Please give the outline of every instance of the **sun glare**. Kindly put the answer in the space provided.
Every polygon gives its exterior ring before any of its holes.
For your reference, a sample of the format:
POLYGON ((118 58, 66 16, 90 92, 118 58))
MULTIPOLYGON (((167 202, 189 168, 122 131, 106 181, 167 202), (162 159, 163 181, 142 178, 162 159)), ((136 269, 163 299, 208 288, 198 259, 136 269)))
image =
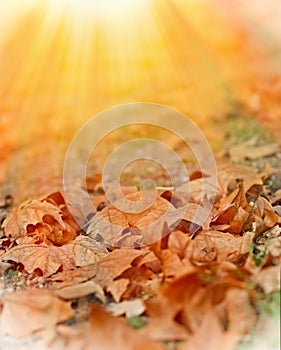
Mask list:
POLYGON ((102 19, 104 17, 116 18, 120 19, 123 17, 127 16, 140 10, 143 6, 145 2, 144 0, 52 0, 48 2, 52 7, 58 11, 65 10, 71 12, 71 15, 79 17, 90 18, 98 17, 102 19))

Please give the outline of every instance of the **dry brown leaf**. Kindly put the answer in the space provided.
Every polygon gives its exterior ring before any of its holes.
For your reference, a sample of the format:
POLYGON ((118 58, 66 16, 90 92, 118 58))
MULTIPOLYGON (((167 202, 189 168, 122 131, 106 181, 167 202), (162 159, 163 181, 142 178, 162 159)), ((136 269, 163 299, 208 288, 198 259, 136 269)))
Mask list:
POLYGON ((254 238, 255 234, 255 233, 251 231, 246 231, 243 236, 241 245, 239 253, 242 254, 246 254, 250 252, 250 249, 253 243, 254 238))
POLYGON ((39 269, 42 271, 43 276, 47 277, 58 271, 61 266, 65 269, 73 269, 75 266, 73 257, 66 254, 60 249, 61 247, 54 246, 50 246, 46 244, 23 244, 13 248, 1 256, 1 260, 10 260, 24 265, 24 268, 28 273, 32 273, 34 270, 39 269))
POLYGON ((76 237, 79 228, 67 209, 65 203, 64 199, 60 192, 56 192, 46 196, 44 196, 32 199, 25 202, 11 211, 3 223, 5 235, 16 239, 23 236, 29 236, 33 238, 34 243, 38 243, 45 242, 56 245, 62 245, 70 241, 76 237))
POLYGON ((204 225, 204 229, 208 229, 209 228, 209 224, 211 220, 211 211, 209 206, 204 207, 200 205, 193 203, 189 203, 185 214, 183 218, 185 220, 191 223, 198 225, 199 227, 204 225))
POLYGON ((259 145, 255 144, 257 143, 256 137, 251 139, 245 142, 238 144, 240 145, 232 146, 228 151, 228 152, 232 161, 237 162, 241 161, 246 159, 253 160, 266 157, 275 154, 278 150, 277 144, 269 144, 259 145))
POLYGON ((107 305, 106 309, 114 316, 119 316, 124 315, 127 317, 139 316, 144 313, 145 309, 145 305, 142 299, 132 299, 134 300, 125 301, 118 303, 111 303, 107 305))
POLYGON ((210 236, 209 236, 204 232, 200 232, 200 234, 196 236, 194 240, 192 240, 188 247, 188 248, 185 253, 185 257, 189 260, 195 265, 199 266, 200 265, 209 265, 216 261, 217 259, 217 255, 218 253, 215 245, 210 236))
POLYGON ((275 213, 273 208, 269 202, 263 197, 259 197, 255 203, 253 210, 254 217, 255 221, 255 229, 256 237, 260 235, 263 232, 273 227, 277 224, 279 220, 279 216, 275 213))
POLYGON ((94 240, 89 237, 83 235, 79 235, 76 239, 61 247, 61 250, 66 254, 73 257, 75 264, 75 266, 80 267, 89 265, 98 262, 102 257, 107 255, 109 253, 104 246, 98 242, 94 240))
POLYGON ((254 310, 251 305, 251 302, 249 297, 249 293, 247 290, 239 288, 230 288, 226 291, 225 300, 225 306, 227 314, 229 325, 229 329, 240 335, 246 334, 250 332, 253 328, 257 320, 257 316, 254 310))
POLYGON ((194 262, 210 262, 214 260, 217 262, 232 261, 238 257, 241 252, 243 237, 235 237, 228 233, 224 233, 217 231, 209 230, 211 231, 207 231, 201 232, 196 237, 190 244, 189 248, 186 252, 186 257, 190 257, 194 262))
POLYGON ((263 183, 262 178, 264 174, 259 174, 257 170, 252 168, 236 164, 224 164, 219 170, 217 174, 218 180, 218 187, 223 194, 227 194, 231 183, 241 180, 243 180, 244 189, 246 193, 253 185, 262 185, 263 183))
POLYGON ((130 280, 127 278, 120 278, 116 280, 114 280, 108 285, 106 289, 112 296, 114 300, 114 301, 119 302, 126 291, 127 290, 130 283, 130 280))
POLYGON ((173 277, 177 275, 182 273, 185 269, 184 263, 181 260, 177 254, 172 251, 168 249, 166 249, 162 251, 161 261, 162 263, 162 270, 164 274, 165 277, 173 277))
POLYGON ((234 332, 224 331, 223 326, 219 318, 214 309, 210 309, 204 316, 203 321, 200 326, 191 337, 187 338, 189 339, 179 347, 179 350, 206 350, 204 349, 212 350, 216 350, 220 349, 227 350, 235 350, 241 338, 236 334, 234 332))
POLYGON ((124 321, 111 315, 98 305, 95 305, 92 309, 90 317, 90 324, 87 328, 76 334, 65 329, 61 329, 61 337, 57 338, 57 342, 52 343, 52 348, 56 349, 56 344, 63 344, 65 349, 104 350, 110 350, 113 348, 117 350, 141 350, 145 349, 154 350, 165 350, 164 346, 140 334, 132 328, 124 321))
POLYGON ((18 207, 12 210, 5 220, 3 224, 5 231, 6 236, 10 236, 16 238, 26 235, 28 225, 35 225, 42 222, 45 215, 50 215, 64 228, 64 223, 61 217, 62 213, 59 208, 48 202, 37 199, 33 199, 27 201, 23 203, 18 207))
POLYGON ((96 275, 97 271, 98 268, 96 263, 88 265, 82 267, 64 271, 56 273, 49 278, 50 281, 54 282, 58 289, 59 288, 69 285, 81 283, 86 281, 92 278, 96 275))
POLYGON ((1 260, 6 261, 11 260, 18 263, 22 263, 25 269, 28 273, 32 273, 35 269, 40 269, 45 277, 50 276, 58 271, 61 267, 65 270, 73 269, 78 266, 85 266, 97 262, 100 258, 106 254, 105 248, 104 248, 94 241, 87 237, 82 236, 78 236, 75 240, 65 245, 60 247, 49 245, 43 243, 39 245, 37 244, 21 244, 13 248, 1 256, 1 260))
POLYGON ((149 208, 137 213, 131 213, 122 211, 116 208, 115 205, 121 206, 125 203, 131 203, 131 209, 135 211, 137 204, 136 204, 142 197, 142 192, 135 192, 127 194, 125 199, 117 201, 109 205, 95 215, 92 220, 87 230, 87 234, 92 237, 99 239, 107 245, 127 247, 134 247, 134 243, 141 245, 145 244, 142 234, 145 235, 145 239, 150 242, 155 240, 155 237, 148 237, 153 230, 152 228, 145 233, 142 229, 154 224, 158 227, 167 222, 169 227, 177 221, 177 209, 165 199, 160 196, 162 192, 158 190, 158 195, 149 208))
POLYGON ((58 296, 60 298, 66 300, 76 299, 93 294, 97 296, 99 300, 105 303, 105 296, 103 291, 101 287, 93 281, 87 281, 82 283, 64 287, 56 290, 54 290, 54 294, 58 296))
POLYGON ((90 334, 91 342, 93 347, 98 350, 112 349, 112 345, 114 344, 114 349, 119 350, 124 350, 128 349, 141 350, 145 348, 153 350, 164 350, 163 345, 157 343, 150 339, 138 334, 136 330, 134 330, 122 320, 116 318, 107 313, 99 306, 95 306, 92 311, 90 319, 90 334))
POLYGON ((200 178, 193 180, 188 183, 185 183, 176 189, 175 192, 177 194, 181 194, 181 196, 189 198, 190 202, 193 203, 201 204, 202 206, 202 202, 204 199, 204 195, 207 196, 207 200, 212 203, 216 197, 220 198, 223 194, 223 193, 216 185, 212 179, 208 179, 208 177, 206 178, 200 178))
POLYGON ((138 257, 146 255, 147 251, 143 250, 127 249, 117 249, 103 257, 98 263, 98 272, 94 279, 98 283, 103 287, 106 288, 111 285, 113 280, 120 276, 123 272, 132 267, 132 262, 138 257))
POLYGON ((251 280, 256 284, 260 286, 266 294, 269 294, 276 291, 280 291, 280 266, 269 266, 271 267, 266 267, 256 275, 252 276, 251 280))
POLYGON ((250 215, 252 208, 248 203, 245 195, 243 183, 241 181, 237 188, 233 191, 226 197, 221 200, 219 205, 218 212, 212 220, 212 225, 228 225, 225 229, 229 232, 239 234, 242 230, 250 215))
POLYGON ((0 316, 0 332, 1 336, 6 335, 10 335, 16 337, 24 337, 29 335, 38 330, 53 328, 60 322, 65 321, 73 317, 73 314, 70 303, 61 300, 56 297, 52 291, 46 289, 42 290, 36 289, 29 290, 6 294, 3 298, 3 310, 0 316))
POLYGON ((170 250, 175 253, 182 259, 185 257, 185 252, 191 240, 191 237, 187 235, 180 231, 177 230, 172 232, 171 233, 169 236, 168 246, 169 250, 170 250))
POLYGON ((198 268, 194 268, 184 272, 179 276, 173 278, 165 283, 157 291, 157 298, 145 301, 146 307, 146 314, 150 317, 150 321, 141 331, 145 334, 155 339, 164 341, 173 340, 185 340, 188 334, 187 329, 182 323, 175 322, 175 318, 178 317, 184 306, 190 303, 192 299, 196 294, 202 283, 197 275, 198 271, 198 268))
POLYGON ((166 341, 185 340, 187 337, 187 333, 186 329, 175 321, 175 318, 180 308, 178 304, 176 308, 174 304, 171 306, 168 298, 164 298, 158 299, 154 300, 152 299, 145 301, 146 309, 146 313, 150 319, 149 323, 141 329, 141 333, 147 336, 156 340, 162 341, 166 341))

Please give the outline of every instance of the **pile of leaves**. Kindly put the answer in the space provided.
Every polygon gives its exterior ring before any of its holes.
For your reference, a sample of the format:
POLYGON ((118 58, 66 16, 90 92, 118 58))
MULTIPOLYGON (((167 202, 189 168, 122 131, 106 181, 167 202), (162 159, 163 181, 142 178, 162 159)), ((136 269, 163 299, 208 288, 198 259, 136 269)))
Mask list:
MULTIPOLYGON (((65 202, 63 194, 58 192, 29 200, 8 211, 9 203, 1 208, 8 213, 2 224, 2 237, 0 243, 0 272, 2 276, 0 287, 0 327, 1 337, 11 336, 21 338, 33 335, 42 349, 159 349, 172 348, 181 350, 200 349, 212 349, 235 349, 242 338, 253 330, 258 319, 257 298, 262 293, 271 294, 280 290, 281 234, 281 189, 269 190, 270 178, 276 174, 271 167, 262 172, 239 165, 228 165, 218 169, 216 189, 210 186, 207 198, 201 198, 204 175, 197 170, 190 176, 191 182, 178 189, 159 187, 154 203, 142 213, 124 213, 109 202, 99 185, 91 187, 91 199, 96 211, 88 224, 82 230, 74 220, 65 202), (148 242, 142 228, 157 219, 170 207, 176 213, 183 205, 186 197, 189 201, 187 212, 181 220, 175 221, 172 215, 158 226, 153 233, 157 239, 148 242), (204 225, 194 221, 194 214, 197 210, 204 212, 209 201, 215 201, 204 225), (109 230, 104 219, 120 227, 115 231, 109 230)), ((136 187, 121 188, 126 197, 132 201, 140 199, 142 195, 136 187)))

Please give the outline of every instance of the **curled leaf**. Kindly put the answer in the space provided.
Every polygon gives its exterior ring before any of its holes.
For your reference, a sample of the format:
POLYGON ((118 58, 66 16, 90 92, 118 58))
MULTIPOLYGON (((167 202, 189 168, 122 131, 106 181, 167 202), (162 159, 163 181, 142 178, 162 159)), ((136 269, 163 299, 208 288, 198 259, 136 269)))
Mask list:
POLYGON ((45 242, 49 244, 62 245, 70 241, 76 237, 79 228, 67 208, 63 196, 59 191, 46 196, 34 198, 23 203, 11 211, 3 223, 4 231, 6 236, 16 239, 24 236, 28 236, 33 238, 34 243, 38 243, 45 242))

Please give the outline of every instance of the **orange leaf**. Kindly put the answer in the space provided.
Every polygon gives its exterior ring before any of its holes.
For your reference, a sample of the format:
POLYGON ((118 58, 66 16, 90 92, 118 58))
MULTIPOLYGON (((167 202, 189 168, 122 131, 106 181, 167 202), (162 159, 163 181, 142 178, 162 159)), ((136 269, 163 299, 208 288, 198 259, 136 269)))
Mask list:
MULTIPOLYGON (((136 208, 138 202, 142 197, 142 192, 134 192, 126 195, 126 199, 121 200, 114 202, 114 205, 109 205, 96 214, 91 221, 86 234, 96 238, 98 236, 101 241, 110 246, 121 246, 134 247, 134 242, 140 244, 144 243, 144 238, 148 241, 153 241, 154 237, 142 237, 142 229, 155 223, 159 226, 163 225, 166 220, 169 226, 175 223, 175 214, 177 209, 165 199, 158 195, 149 208, 139 212, 133 213, 126 212, 118 209, 114 206, 121 206, 125 203, 129 203, 132 210, 136 208), (165 215, 165 214, 169 208, 170 211, 169 215, 165 215), (125 237, 127 233, 130 237, 125 237)), ((149 191, 147 191, 147 195, 149 196, 149 191)))
POLYGON ((1 260, 11 260, 18 263, 22 263, 25 269, 28 273, 32 273, 35 269, 40 269, 45 277, 47 277, 58 271, 58 270, 62 265, 64 269, 71 269, 75 267, 75 265, 73 257, 68 255, 61 251, 60 247, 52 246, 45 244, 23 244, 13 248, 1 256, 1 260))
POLYGON ((53 282, 55 282, 58 287, 70 285, 77 283, 81 283, 88 280, 92 278, 96 275, 97 271, 97 264, 95 263, 93 264, 88 265, 78 268, 79 269, 68 270, 56 273, 49 279, 53 282))
POLYGON ((273 227, 279 221, 279 217, 274 211, 274 210, 269 202, 263 197, 259 197, 256 202, 254 207, 254 211, 256 224, 256 236, 257 236, 261 233, 273 227))
POLYGON ((122 296, 126 291, 130 282, 130 280, 126 278, 122 278, 112 281, 112 283, 107 286, 107 290, 112 296, 115 301, 118 302, 120 301, 122 296))
POLYGON ((163 346, 139 334, 123 321, 119 319, 115 318, 107 313, 99 306, 95 306, 92 310, 90 318, 91 335, 93 347, 98 350, 107 349, 111 349, 114 343, 114 349, 119 350, 132 350, 130 349, 138 350, 142 350, 145 348, 153 350, 157 350, 164 349, 163 346))
POLYGON ((210 309, 207 314, 204 315, 203 322, 193 335, 184 343, 179 347, 179 350, 206 350, 204 349, 212 350, 216 350, 220 349, 227 350, 235 350, 239 342, 240 338, 236 333, 232 332, 228 332, 224 331, 223 326, 219 318, 214 309, 210 309))
POLYGON ((62 288, 58 289, 54 291, 55 294, 62 299, 67 300, 76 299, 93 294, 95 294, 104 304, 105 302, 105 297, 102 289, 99 285, 94 282, 90 280, 79 284, 74 284, 70 286, 66 286, 62 288))
POLYGON ((86 350, 90 349, 101 350, 113 349, 118 350, 141 350, 145 349, 154 350, 165 350, 164 346, 140 334, 135 330, 129 326, 126 322, 111 315, 98 305, 95 305, 92 309, 90 317, 90 326, 82 333, 81 338, 84 344, 82 348, 86 350))
POLYGON ((105 255, 106 251, 94 241, 87 237, 78 236, 75 240, 61 247, 51 246, 43 243, 39 245, 37 244, 22 244, 13 248, 1 256, 1 260, 11 260, 23 264, 25 269, 28 273, 32 273, 36 269, 40 269, 45 277, 47 277, 55 273, 61 267, 65 270, 73 269, 77 266, 83 266, 91 264, 98 261, 101 257, 105 255))
POLYGON ((165 297, 155 299, 150 299, 145 302, 147 315, 150 317, 150 322, 146 326, 141 329, 141 333, 150 337, 156 340, 165 341, 185 340, 187 337, 187 330, 181 325, 176 322, 175 318, 180 309, 180 305, 178 304, 175 306, 172 302, 172 306, 169 299, 165 297))
POLYGON ((219 205, 218 214, 213 218, 212 223, 214 225, 228 225, 225 229, 229 232, 239 234, 242 230, 246 222, 249 217, 251 211, 251 207, 248 203, 245 195, 243 183, 241 181, 235 190, 226 197, 221 200, 219 205))
POLYGON ((105 288, 111 285, 112 281, 121 275, 125 271, 131 267, 132 267, 132 263, 137 257, 146 255, 147 251, 138 250, 132 249, 117 249, 102 258, 98 263, 98 272, 94 279, 97 283, 101 284, 105 288))
POLYGON ((251 302, 249 296, 249 292, 240 288, 229 288, 226 292, 225 305, 228 318, 229 325, 229 329, 234 331, 241 335, 246 334, 252 330, 257 320, 257 316, 254 310, 251 305, 251 302))
POLYGON ((3 301, 3 310, 0 316, 0 335, 9 335, 17 337, 22 337, 27 336, 36 331, 47 328, 54 327, 57 323, 68 320, 73 317, 73 314, 70 303, 61 300, 56 297, 52 291, 46 289, 42 290, 35 289, 33 290, 29 290, 6 294, 2 299, 3 301))
POLYGON ((76 233, 79 229, 77 225, 67 209, 65 205, 64 199, 60 192, 56 192, 47 196, 39 197, 26 201, 11 211, 3 223, 5 235, 16 239, 23 236, 27 235, 33 238, 34 243, 39 243, 44 242, 51 243, 55 245, 62 245, 70 241, 76 237, 76 233))
POLYGON ((223 193, 227 193, 229 184, 233 181, 239 180, 243 179, 243 184, 246 193, 254 184, 262 185, 262 174, 259 174, 257 170, 252 168, 236 164, 229 164, 223 166, 218 173, 218 183, 223 193))

